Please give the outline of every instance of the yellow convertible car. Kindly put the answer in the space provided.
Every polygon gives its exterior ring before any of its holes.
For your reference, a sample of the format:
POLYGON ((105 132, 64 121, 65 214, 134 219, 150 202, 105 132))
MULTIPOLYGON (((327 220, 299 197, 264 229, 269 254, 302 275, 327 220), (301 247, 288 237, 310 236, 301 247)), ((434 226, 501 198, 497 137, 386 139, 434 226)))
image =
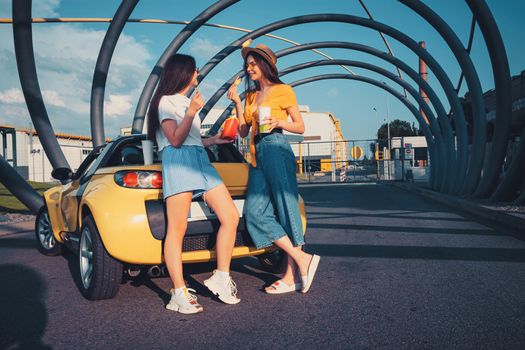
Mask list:
MULTIPOLYGON (((78 271, 81 282, 81 291, 86 298, 93 300, 112 298, 117 294, 125 271, 132 276, 145 269, 153 276, 159 276, 163 270, 163 243, 166 227, 165 206, 162 197, 162 180, 161 165, 156 154, 153 165, 144 165, 141 141, 145 139, 145 135, 133 135, 119 138, 93 150, 82 163, 76 172, 63 168, 53 170, 53 177, 67 183, 47 190, 44 195, 45 204, 37 215, 35 229, 38 250, 46 255, 59 255, 65 245, 78 255, 78 271)), ((187 232, 183 244, 183 261, 187 263, 211 261, 215 259, 214 245, 219 222, 200 198, 191 203, 187 232)), ((239 211, 243 213, 245 195, 248 177, 248 164, 233 144, 226 144, 207 151, 213 165, 218 171, 230 192, 239 211)), ((280 254, 275 253, 274 248, 255 249, 241 216, 233 257, 257 256, 265 269, 270 270, 278 267, 280 254)), ((306 221, 304 202, 300 197, 300 208, 305 229, 306 221)))

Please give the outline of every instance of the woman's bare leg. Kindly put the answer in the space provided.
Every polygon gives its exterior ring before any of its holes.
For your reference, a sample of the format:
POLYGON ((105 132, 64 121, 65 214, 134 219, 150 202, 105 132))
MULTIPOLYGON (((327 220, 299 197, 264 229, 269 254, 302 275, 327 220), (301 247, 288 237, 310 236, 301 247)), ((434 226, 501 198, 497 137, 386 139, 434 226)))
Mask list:
POLYGON ((285 257, 284 257, 286 265, 286 269, 282 277, 282 281, 289 285, 292 285, 296 283, 301 283, 300 273, 299 273, 297 264, 294 261, 288 254, 285 254, 285 257))
POLYGON ((306 276, 308 272, 308 267, 313 256, 303 251, 302 251, 301 247, 294 247, 289 237, 285 236, 273 242, 275 245, 288 254, 288 259, 292 259, 295 264, 297 265, 299 272, 301 276, 306 276))
POLYGON ((231 258, 235 242, 239 220, 239 213, 225 185, 222 184, 205 193, 205 200, 207 204, 216 214, 221 224, 218 231, 216 243, 217 263, 217 270, 224 272, 229 272, 230 268, 231 258))
POLYGON ((175 288, 180 288, 185 286, 183 275, 182 258, 182 246, 183 240, 187 227, 187 221, 192 199, 192 192, 185 192, 183 193, 171 196, 166 199, 167 223, 167 229, 166 238, 164 244, 164 259, 171 279, 175 288))

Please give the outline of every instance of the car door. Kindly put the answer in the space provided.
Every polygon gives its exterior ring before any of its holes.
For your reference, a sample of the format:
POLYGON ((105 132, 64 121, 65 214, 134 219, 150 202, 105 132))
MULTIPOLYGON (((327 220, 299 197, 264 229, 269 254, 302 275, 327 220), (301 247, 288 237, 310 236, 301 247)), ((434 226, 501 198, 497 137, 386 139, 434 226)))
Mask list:
POLYGON ((108 146, 102 151, 102 146, 94 149, 84 160, 79 167, 77 171, 72 177, 72 181, 63 187, 60 204, 62 216, 68 232, 74 232, 78 230, 78 215, 79 207, 83 193, 92 175, 98 166, 102 157, 109 148, 108 146))

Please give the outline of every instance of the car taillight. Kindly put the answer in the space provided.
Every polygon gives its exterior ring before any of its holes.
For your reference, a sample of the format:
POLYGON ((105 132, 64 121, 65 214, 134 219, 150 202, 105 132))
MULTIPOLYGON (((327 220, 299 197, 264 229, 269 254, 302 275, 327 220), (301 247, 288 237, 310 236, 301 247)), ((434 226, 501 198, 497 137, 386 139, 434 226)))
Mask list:
POLYGON ((114 178, 115 182, 119 185, 123 187, 129 188, 148 189, 158 189, 162 188, 162 173, 155 171, 122 171, 115 173, 114 178))

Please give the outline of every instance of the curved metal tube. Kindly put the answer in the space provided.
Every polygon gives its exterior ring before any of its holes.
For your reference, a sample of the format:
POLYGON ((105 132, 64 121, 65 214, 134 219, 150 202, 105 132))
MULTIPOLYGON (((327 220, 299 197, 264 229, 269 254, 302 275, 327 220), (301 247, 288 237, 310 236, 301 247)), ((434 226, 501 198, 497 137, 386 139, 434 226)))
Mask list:
POLYGON ((423 129, 427 129, 426 135, 432 135, 437 149, 436 158, 434 164, 430 167, 432 174, 430 182, 433 188, 437 187, 434 181, 436 178, 440 179, 448 175, 448 164, 446 156, 447 152, 446 146, 443 141, 440 130, 433 112, 417 91, 407 82, 395 74, 381 67, 364 62, 351 60, 338 59, 332 60, 322 60, 307 62, 289 67, 281 71, 279 75, 285 75, 300 70, 313 67, 338 64, 362 68, 378 73, 392 80, 398 84, 406 91, 411 94, 421 107, 428 118, 430 123, 430 128, 425 122, 419 126, 423 129))
MULTIPOLYGON (((470 194, 475 190, 481 176, 486 146, 486 123, 485 106, 480 81, 473 63, 465 49, 461 41, 447 23, 437 14, 421 1, 411 0, 400 0, 400 2, 414 11, 432 25, 445 41, 456 58, 464 74, 471 98, 473 111, 473 137, 472 150, 466 178, 462 177, 465 173, 465 169, 457 168, 458 173, 456 178, 457 180, 453 185, 454 192, 457 192, 463 184, 463 193, 470 194)), ((456 122, 456 130, 458 134, 458 143, 468 144, 468 140, 465 136, 466 134, 466 123, 464 119, 453 118, 456 122)), ((465 161, 458 159, 458 164, 465 164, 465 161)), ((464 155, 458 153, 458 158, 464 155)))
POLYGON ((520 205, 525 204, 525 191, 523 191, 514 202, 515 204, 520 205))
POLYGON ((104 96, 108 72, 112 57, 118 40, 126 22, 139 0, 124 0, 118 8, 112 20, 101 45, 94 72, 91 93, 90 116, 93 147, 97 147, 105 143, 104 122, 103 116, 104 96))
POLYGON ((0 155, 0 182, 19 200, 35 214, 44 204, 42 196, 30 186, 26 180, 22 178, 10 164, 0 155))
MULTIPOLYGON (((435 108, 438 115, 438 121, 441 127, 445 146, 447 150, 441 157, 445 160, 447 168, 455 162, 452 158, 454 143, 451 129, 446 112, 437 95, 427 82, 413 69, 401 60, 387 53, 372 47, 355 43, 335 41, 328 41, 324 42, 317 42, 305 44, 284 49, 276 52, 276 57, 282 57, 294 53, 315 48, 342 48, 355 50, 368 53, 391 63, 397 66, 415 81, 427 95, 435 108)), ((209 111, 226 91, 238 76, 243 76, 244 72, 241 70, 232 76, 226 83, 222 85, 212 97, 207 102, 200 115, 202 121, 209 111)), ((436 181, 440 181, 438 188, 440 189, 444 187, 445 177, 439 178, 436 181)), ((447 172, 446 177, 454 176, 452 172, 447 172)), ((459 148, 458 152, 466 152, 466 148, 463 150, 459 148)), ((215 125, 220 125, 220 121, 215 125)), ((448 182, 451 183, 452 179, 448 182)))
MULTIPOLYGON (((520 187, 525 181, 523 174, 525 173, 525 127, 520 136, 520 142, 515 152, 515 154, 505 175, 497 188, 491 197, 491 201, 505 201, 514 199, 520 187)), ((524 191, 520 196, 521 198, 525 199, 524 191)), ((518 203, 525 203, 519 201, 518 199, 518 203)))
MULTIPOLYGON (((491 152, 483 170, 483 176, 479 185, 475 192, 475 196, 482 197, 486 197, 492 194, 497 183, 506 154, 509 137, 510 136, 512 105, 511 82, 509 64, 504 44, 498 27, 485 1, 479 0, 466 0, 466 1, 478 23, 486 44, 491 62, 495 86, 496 93, 496 119, 491 150, 491 152)), ((516 191, 520 183, 511 180, 517 175, 510 172, 510 168, 498 187, 505 191, 514 187, 516 191), (508 175, 509 181, 506 180, 508 175)), ((518 155, 514 158, 514 162, 520 161, 522 163, 525 158, 525 152, 518 155)), ((504 199, 494 195, 493 200, 497 200, 504 199)), ((525 140, 522 137, 520 143, 525 144, 525 140)), ((521 149, 525 148, 524 144, 521 149)))
POLYGON ((516 192, 520 184, 519 174, 524 174, 519 170, 523 166, 514 163, 522 163, 525 158, 525 141, 522 136, 518 149, 523 151, 516 154, 512 163, 496 190, 493 192, 498 180, 503 162, 506 155, 508 141, 510 133, 512 100, 510 71, 505 47, 497 25, 485 1, 479 0, 465 0, 477 21, 485 41, 491 62, 496 93, 496 120, 493 137, 491 152, 483 172, 483 178, 474 195, 481 197, 485 197, 493 193, 491 200, 498 200, 511 199, 513 191, 516 192))
MULTIPOLYGON (((374 85, 383 89, 390 93, 401 101, 413 114, 423 128, 429 151, 431 160, 430 165, 431 168, 429 181, 431 184, 435 180, 431 178, 435 172, 431 169, 436 165, 434 165, 436 157, 436 145, 432 137, 432 133, 431 132, 419 111, 405 96, 384 83, 370 78, 357 75, 337 74, 327 74, 325 75, 320 75, 307 78, 290 83, 292 87, 320 80, 333 79, 341 79, 356 80, 368 83, 374 85)), ((218 120, 225 119, 231 112, 234 106, 233 102, 229 107, 227 107, 219 117, 218 120)), ((242 100, 245 96, 245 92, 239 95, 242 100)), ((210 129, 210 134, 213 134, 210 129)))
POLYGON ((40 88, 36 71, 34 56, 32 36, 31 11, 31 0, 13 0, 12 2, 14 43, 15 53, 20 81, 22 89, 30 116, 44 150, 53 168, 69 168, 69 165, 59 145, 52 127, 45 107, 40 88))
MULTIPOLYGON (((394 81, 400 85, 414 97, 422 107, 424 111, 427 115, 431 124, 427 134, 435 136, 435 142, 438 148, 435 161, 431 168, 432 174, 430 183, 434 189, 436 177, 441 178, 447 175, 448 160, 445 156, 447 151, 441 135, 440 130, 433 113, 429 106, 424 101, 416 90, 407 82, 401 79, 396 75, 385 69, 368 63, 342 59, 336 59, 332 60, 324 60, 307 62, 289 67, 279 72, 279 76, 283 76, 290 73, 307 68, 328 65, 346 65, 364 68, 380 74, 394 81)), ((222 119, 226 118, 228 114, 223 114, 218 119, 214 126, 210 129, 209 134, 214 135, 222 123, 222 119)), ((425 123, 420 127, 428 129, 428 125, 425 123)))
MULTIPOLYGON (((440 82, 448 98, 456 118, 465 119, 463 111, 453 85, 446 73, 436 60, 424 49, 420 47, 418 43, 403 33, 385 24, 360 17, 350 15, 336 14, 317 14, 313 15, 309 15, 293 17, 278 21, 260 28, 250 33, 231 43, 212 58, 208 62, 201 70, 201 77, 204 78, 214 67, 235 50, 239 49, 246 40, 256 38, 271 31, 299 24, 318 22, 338 22, 349 23, 378 30, 388 35, 401 42, 409 48, 427 63, 428 67, 432 70, 437 78, 440 82)), ((462 169, 466 169, 466 164, 462 164, 458 164, 462 169)), ((443 187, 448 188, 450 184, 446 182, 443 187)), ((454 149, 453 159, 456 159, 456 153, 454 149)), ((467 159, 461 159, 466 163, 467 159)))
POLYGON ((149 103, 160 77, 160 75, 166 62, 171 55, 177 52, 180 47, 187 41, 190 36, 216 14, 231 6, 240 0, 222 0, 214 3, 194 18, 189 24, 185 26, 173 40, 160 57, 147 80, 138 102, 132 125, 132 133, 142 133, 144 120, 149 103))

